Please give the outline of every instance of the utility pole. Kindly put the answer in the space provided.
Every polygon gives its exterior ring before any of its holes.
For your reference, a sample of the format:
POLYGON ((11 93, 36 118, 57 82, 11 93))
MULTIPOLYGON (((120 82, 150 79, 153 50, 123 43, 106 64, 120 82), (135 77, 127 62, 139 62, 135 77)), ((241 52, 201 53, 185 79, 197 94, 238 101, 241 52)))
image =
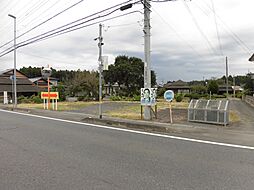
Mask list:
POLYGON ((10 14, 8 14, 8 16, 14 19, 14 74, 13 72, 14 76, 14 108, 17 108, 17 86, 16 82, 17 84, 16 69, 16 17, 10 14))
POLYGON ((226 56, 226 94, 228 100, 228 59, 226 56))
POLYGON ((234 89, 233 94, 234 92, 234 99, 235 97, 235 87, 236 85, 235 80, 235 76, 233 76, 233 83, 234 89))
MULTIPOLYGON (((150 51, 151 53, 150 46, 150 36, 151 38, 150 31, 151 27, 150 22, 150 14, 151 10, 150 9, 151 7, 150 0, 144 0, 144 40, 144 55, 145 59, 144 68, 144 88, 151 88, 151 58, 150 51)), ((144 109, 144 119, 147 120, 151 120, 151 106, 145 106, 144 109)))
POLYGON ((99 37, 97 38, 99 41, 98 45, 99 49, 99 59, 98 57, 99 65, 99 118, 102 119, 102 72, 103 68, 102 55, 102 47, 103 43, 102 30, 102 26, 103 28, 102 24, 99 24, 99 37))

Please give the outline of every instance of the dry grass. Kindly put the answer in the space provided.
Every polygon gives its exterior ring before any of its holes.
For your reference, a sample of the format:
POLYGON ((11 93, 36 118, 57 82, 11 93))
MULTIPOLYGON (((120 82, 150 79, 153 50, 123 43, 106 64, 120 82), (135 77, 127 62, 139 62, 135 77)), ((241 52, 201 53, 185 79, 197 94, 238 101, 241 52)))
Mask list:
MULTIPOLYGON (((58 110, 60 111, 75 110, 82 109, 82 108, 90 105, 97 104, 97 102, 58 102, 58 110)), ((39 109, 43 109, 43 103, 41 104, 18 104, 18 107, 23 108, 30 108, 39 109)), ((52 107, 52 104, 51 105, 52 107)))
MULTIPOLYGON (((134 119, 136 120, 141 119, 141 108, 140 104, 134 104, 136 105, 127 106, 129 107, 124 107, 118 110, 115 110, 106 112, 108 116, 115 117, 123 118, 128 119, 134 119)), ((172 108, 187 108, 188 106, 188 102, 172 102, 171 104, 172 108)), ((169 107, 169 103, 164 101, 158 101, 157 103, 157 107, 158 111, 162 109, 170 108, 169 107)))
POLYGON ((230 111, 229 116, 229 121, 232 122, 236 122, 240 121, 240 119, 239 114, 238 114, 234 111, 230 111))

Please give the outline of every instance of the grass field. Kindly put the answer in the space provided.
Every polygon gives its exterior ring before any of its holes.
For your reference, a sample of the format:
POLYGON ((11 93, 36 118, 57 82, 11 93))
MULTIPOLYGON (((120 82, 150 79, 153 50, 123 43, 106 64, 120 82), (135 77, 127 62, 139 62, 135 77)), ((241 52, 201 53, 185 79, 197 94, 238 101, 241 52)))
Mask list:
MULTIPOLYGON (((139 103, 140 102, 130 102, 130 106, 122 106, 120 109, 104 110, 104 114, 105 114, 112 117, 116 117, 128 119, 137 119, 135 120, 141 119, 141 107, 139 103)), ((98 104, 98 102, 85 102, 79 101, 81 102, 58 102, 58 111, 81 110, 79 109, 81 109, 85 107, 93 105, 98 104)), ((19 109, 20 108, 26 108, 43 109, 43 104, 18 104, 19 109)), ((171 103, 172 108, 183 108, 187 109, 188 107, 188 103, 187 101, 181 102, 175 102, 175 101, 171 103)), ((169 107, 169 103, 162 100, 157 101, 157 107, 158 111, 162 109, 165 109, 169 107)), ((233 111, 230 111, 230 113, 229 118, 231 122, 236 122, 240 121, 240 119, 237 113, 233 111)), ((121 102, 122 101, 116 102, 120 104, 121 104, 121 102)), ((126 101, 123 101, 122 103, 126 103, 126 101)))
MULTIPOLYGON (((83 102, 79 101, 81 102, 58 102, 58 111, 76 110, 78 110, 84 107, 92 105, 97 104, 97 102, 83 102)), ((29 104, 25 103, 27 104, 18 104, 18 107, 21 108, 30 108, 39 109, 43 109, 43 103, 39 104, 35 104, 27 103, 29 104)))

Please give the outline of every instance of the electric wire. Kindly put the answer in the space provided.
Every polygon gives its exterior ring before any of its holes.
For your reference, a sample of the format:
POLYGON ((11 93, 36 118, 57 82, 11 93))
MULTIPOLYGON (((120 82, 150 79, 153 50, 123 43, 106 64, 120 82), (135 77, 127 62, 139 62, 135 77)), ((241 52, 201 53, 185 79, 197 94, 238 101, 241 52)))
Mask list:
MULTIPOLYGON (((56 17, 67 11, 72 8, 84 1, 85 0, 81 0, 76 3, 70 6, 56 14, 49 18, 39 24, 35 26, 23 33, 17 36, 16 39, 20 38, 21 37, 35 29, 51 20, 56 17)), ((11 40, 6 43, 0 46, 0 48, 4 47, 12 42, 14 40, 11 40)))
POLYGON ((215 9, 214 2, 215 1, 211 0, 212 7, 214 15, 213 13, 214 17, 214 19, 216 30, 216 31, 218 42, 219 48, 221 56, 223 56, 223 54, 221 42, 219 31, 217 22, 215 9))
MULTIPOLYGON (((77 23, 90 17, 95 16, 98 14, 108 11, 112 9, 120 6, 124 4, 126 4, 134 0, 129 0, 122 3, 118 3, 120 4, 115 5, 103 10, 90 15, 77 20, 71 22, 67 24, 61 26, 49 31, 39 35, 35 37, 31 38, 25 41, 31 40, 37 37, 45 35, 48 33, 50 33, 56 31, 60 29, 71 25, 77 23)), ((6 44, 9 43, 8 44, 12 42, 13 40, 10 41, 6 43, 6 44)), ((16 39, 23 35, 22 33, 21 35, 16 38, 16 39)), ((4 44, 5 45, 0 46, 0 48, 6 45, 4 44)), ((117 8, 115 11, 118 10, 117 8)), ((1 51, 0 55, 2 53, 1 51)))
POLYGON ((208 46, 211 50, 213 53, 213 54, 217 55, 217 52, 216 52, 208 38, 203 31, 199 25, 196 19, 188 5, 184 0, 183 2, 187 10, 191 16, 194 23, 199 32, 205 40, 208 46))
MULTIPOLYGON (((132 1, 133 0, 128 0, 130 1, 127 1, 103 10, 78 20, 72 22, 57 28, 53 30, 51 30, 47 32, 34 37, 17 44, 16 48, 18 48, 35 42, 49 37, 55 35, 56 35, 59 33, 63 34, 64 33, 70 32, 79 29, 84 27, 81 27, 73 29, 71 28, 73 28, 88 22, 93 20, 101 18, 109 15, 118 10, 120 9, 118 8, 106 14, 97 16, 98 17, 93 18, 88 20, 71 26, 66 28, 67 25, 68 26, 81 20, 84 20, 84 18, 88 18, 94 15, 96 15, 102 12, 104 12, 121 5, 132 1), (65 28, 63 28, 64 26, 65 28), (61 29, 62 28, 64 29, 61 29), (60 29, 62 30, 59 30, 60 29)), ((0 53, 0 57, 1 57, 13 51, 13 49, 14 48, 10 47, 0 53)), ((136 12, 140 12, 138 11, 132 11, 132 12, 124 14, 122 16, 136 12)), ((137 3, 139 1, 137 1, 133 3, 137 3)), ((116 16, 115 18, 119 17, 120 16, 116 16)), ((113 19, 112 17, 111 19, 113 19)), ((89 24, 88 26, 90 26, 89 24)), ((86 25, 85 27, 87 27, 86 25)))
POLYGON ((19 47, 22 47, 33 43, 38 42, 45 40, 61 35, 71 32, 90 26, 101 23, 102 22, 103 22, 114 19, 124 16, 135 13, 140 12, 138 11, 133 11, 120 15, 116 16, 106 19, 102 20, 89 24, 83 26, 77 27, 73 29, 65 31, 58 33, 55 34, 47 37, 43 37, 39 39, 37 39, 32 42, 30 42, 19 47))
MULTIPOLYGON (((77 30, 90 26, 103 22, 117 18, 131 14, 139 12, 140 11, 133 11, 131 12, 130 12, 120 15, 106 19, 102 20, 86 25, 80 27, 67 31, 60 33, 56 33, 55 35, 49 36, 46 37, 46 36, 40 38, 30 42, 23 44, 21 44, 17 45, 16 49, 17 49, 24 46, 37 42, 41 42, 40 41, 48 39, 54 37, 67 33, 77 30)), ((2 56, 6 55, 14 50, 14 49, 15 48, 11 47, 7 49, 10 50, 4 53, 2 51, 0 54, 0 57, 4 57, 2 56)))
POLYGON ((163 18, 158 12, 159 11, 157 11, 153 8, 152 7, 153 12, 155 12, 164 23, 176 34, 179 39, 183 41, 186 45, 196 53, 199 57, 203 57, 203 55, 202 55, 188 42, 178 33, 176 29, 163 18))
POLYGON ((213 12, 219 20, 223 25, 223 26, 231 36, 235 42, 240 46, 238 47, 241 47, 244 52, 249 55, 252 55, 252 53, 249 47, 242 41, 238 35, 234 32, 233 31, 220 16, 216 13, 214 13, 210 6, 205 2, 203 3, 208 7, 209 11, 213 12))

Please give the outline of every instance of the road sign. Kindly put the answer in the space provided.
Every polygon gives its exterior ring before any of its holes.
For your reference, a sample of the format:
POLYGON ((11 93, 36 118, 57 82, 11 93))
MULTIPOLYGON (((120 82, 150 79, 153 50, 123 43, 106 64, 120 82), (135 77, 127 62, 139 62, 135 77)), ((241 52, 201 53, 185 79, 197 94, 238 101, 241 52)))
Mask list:
POLYGON ((167 90, 164 94, 164 99, 169 102, 171 102, 174 98, 174 92, 171 90, 167 90))
POLYGON ((45 92, 41 92, 41 99, 48 99, 48 95, 50 95, 50 99, 59 99, 59 93, 57 92, 49 92, 51 93, 45 92))

